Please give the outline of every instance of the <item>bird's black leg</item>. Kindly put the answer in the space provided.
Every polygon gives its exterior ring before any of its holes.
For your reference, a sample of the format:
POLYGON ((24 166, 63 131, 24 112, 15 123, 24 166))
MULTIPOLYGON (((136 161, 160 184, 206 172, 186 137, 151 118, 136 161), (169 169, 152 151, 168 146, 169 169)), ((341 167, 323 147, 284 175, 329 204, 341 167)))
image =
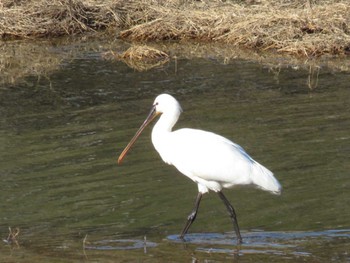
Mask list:
POLYGON ((180 235, 180 237, 182 240, 189 229, 191 225, 194 221, 196 217, 200 203, 201 199, 203 194, 199 192, 196 199, 195 204, 195 205, 192 211, 189 215, 187 219, 187 222, 180 235))
POLYGON ((236 214, 233 207, 222 192, 220 191, 219 190, 218 194, 221 199, 224 203, 227 209, 232 221, 237 238, 237 243, 238 245, 242 243, 242 239, 239 228, 237 219, 236 214))

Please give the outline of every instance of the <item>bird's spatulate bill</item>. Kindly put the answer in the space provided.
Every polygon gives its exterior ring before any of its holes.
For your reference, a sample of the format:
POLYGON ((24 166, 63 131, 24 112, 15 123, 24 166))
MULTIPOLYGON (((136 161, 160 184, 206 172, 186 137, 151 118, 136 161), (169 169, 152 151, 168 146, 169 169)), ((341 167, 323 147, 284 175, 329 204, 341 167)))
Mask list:
POLYGON ((136 141, 142 132, 147 126, 158 114, 155 106, 153 106, 148 116, 136 133, 134 136, 122 152, 119 157, 117 162, 119 163, 117 164, 121 164, 125 156, 130 149, 136 141))

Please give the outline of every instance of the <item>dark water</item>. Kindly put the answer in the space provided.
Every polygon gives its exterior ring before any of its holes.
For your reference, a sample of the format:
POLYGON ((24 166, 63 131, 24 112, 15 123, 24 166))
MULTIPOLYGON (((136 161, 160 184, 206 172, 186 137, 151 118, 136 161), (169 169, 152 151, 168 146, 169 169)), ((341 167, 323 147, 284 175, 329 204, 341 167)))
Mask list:
MULTIPOLYGON (((1 201, 0 234, 3 240, 0 246, 0 262, 166 262, 213 262, 226 261, 255 262, 349 262, 350 258, 350 75, 345 72, 333 72, 324 66, 312 75, 308 70, 282 68, 277 72, 265 66, 241 60, 234 60, 227 64, 214 59, 182 59, 170 62, 165 68, 138 73, 121 62, 103 60, 98 52, 88 51, 73 59, 62 60, 60 69, 42 78, 31 76, 16 84, 4 84, 0 89, 0 191, 1 201), (205 196, 197 218, 184 242, 177 238, 192 207, 197 191, 196 185, 160 160, 150 141, 150 128, 142 136, 120 167, 116 163, 117 156, 133 135, 146 116, 155 96, 163 92, 172 93, 181 103, 184 110, 177 127, 192 127, 213 131, 231 139, 242 146, 257 160, 272 170, 285 189, 280 197, 256 189, 238 188, 224 192, 235 207, 245 244, 237 248, 233 230, 224 206, 214 192, 205 196)), ((53 52, 62 52, 58 46, 53 52)))

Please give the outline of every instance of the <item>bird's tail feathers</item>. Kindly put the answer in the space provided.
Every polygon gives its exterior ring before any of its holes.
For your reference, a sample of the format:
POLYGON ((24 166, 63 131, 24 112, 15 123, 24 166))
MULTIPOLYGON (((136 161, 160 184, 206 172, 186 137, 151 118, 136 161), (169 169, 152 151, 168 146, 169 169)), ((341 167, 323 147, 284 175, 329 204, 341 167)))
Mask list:
POLYGON ((260 164, 256 162, 255 161, 252 169, 251 178, 254 184, 263 190, 265 190, 277 195, 281 194, 282 188, 282 187, 278 181, 274 176, 272 172, 260 164))

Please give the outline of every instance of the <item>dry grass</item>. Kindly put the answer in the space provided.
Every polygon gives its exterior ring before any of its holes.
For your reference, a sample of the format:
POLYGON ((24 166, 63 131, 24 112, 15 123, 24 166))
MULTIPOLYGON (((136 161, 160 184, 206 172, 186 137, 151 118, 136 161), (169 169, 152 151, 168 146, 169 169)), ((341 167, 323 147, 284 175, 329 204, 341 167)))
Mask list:
POLYGON ((138 60, 143 61, 147 60, 153 62, 151 61, 156 61, 165 60, 165 61, 169 60, 169 56, 165 53, 157 49, 144 45, 140 46, 132 46, 121 55, 121 58, 125 59, 134 60, 138 60))
POLYGON ((85 0, 3 0, 0 4, 0 35, 2 39, 52 37, 71 35, 110 29, 111 34, 115 34, 119 30, 124 29, 119 33, 120 38, 137 42, 170 40, 181 41, 213 42, 226 44, 238 47, 261 51, 276 51, 283 54, 289 54, 298 56, 315 57, 326 54, 335 55, 350 54, 350 6, 347 0, 233 0, 229 1, 209 0, 196 1, 186 0, 142 0, 138 1, 126 0, 85 0))
POLYGON ((183 40, 193 40, 205 42, 219 42, 241 47, 257 50, 271 50, 301 56, 319 56, 325 54, 343 54, 350 53, 350 5, 345 1, 331 1, 312 6, 305 7, 295 3, 292 5, 284 2, 276 3, 268 1, 255 5, 230 4, 208 3, 191 4, 189 8, 178 6, 155 6, 148 8, 157 13, 153 15, 154 19, 132 27, 119 33, 121 38, 133 41, 183 40))
POLYGON ((130 67, 139 71, 145 71, 153 68, 162 66, 170 60, 169 55, 164 52, 152 47, 144 45, 134 45, 121 54, 117 54, 112 51, 104 53, 102 57, 109 59, 114 59, 123 61, 130 67))
POLYGON ((10 227, 7 229, 9 229, 9 233, 7 238, 3 240, 6 243, 10 245, 15 245, 13 246, 19 247, 19 244, 17 239, 18 235, 19 237, 20 229, 16 227, 14 230, 10 227))
POLYGON ((71 35, 105 29, 112 26, 118 26, 119 20, 114 11, 119 9, 118 5, 111 2, 106 1, 107 4, 100 4, 96 1, 92 0, 88 1, 64 0, 22 0, 3 0, 2 5, 0 3, 0 34, 2 39, 30 38, 47 37, 56 37, 66 35, 71 35))

